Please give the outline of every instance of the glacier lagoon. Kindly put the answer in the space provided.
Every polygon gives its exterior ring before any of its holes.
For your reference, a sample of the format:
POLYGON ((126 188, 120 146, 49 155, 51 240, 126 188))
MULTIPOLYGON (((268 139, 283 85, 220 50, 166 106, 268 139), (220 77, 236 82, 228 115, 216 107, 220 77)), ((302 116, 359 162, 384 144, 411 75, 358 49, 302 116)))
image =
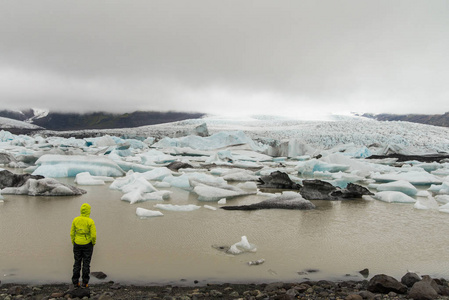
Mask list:
MULTIPOLYGON (((308 211, 286 210, 232 211, 206 209, 204 205, 219 207, 217 203, 198 201, 192 193, 174 187, 169 203, 181 205, 192 204, 203 206, 198 210, 186 212, 163 211, 164 217, 139 219, 135 214, 136 206, 153 210, 156 203, 150 201, 132 205, 119 199, 123 194, 106 186, 83 186, 88 194, 72 197, 37 197, 18 195, 8 196, 8 201, 0 205, 0 245, 2 282, 69 282, 73 260, 69 232, 72 219, 76 216, 82 203, 87 202, 92 205, 92 217, 97 224, 98 243, 95 247, 91 271, 104 271, 110 280, 133 283, 163 283, 192 284, 197 279, 200 283, 215 282, 249 282, 298 281, 306 278, 317 279, 364 279, 358 272, 367 267, 372 275, 384 273, 400 278, 407 270, 449 278, 449 240, 444 233, 449 224, 449 215, 435 210, 415 210, 412 204, 388 203, 373 200, 323 201, 313 201, 318 209, 308 211), (233 255, 218 250, 212 246, 230 246, 240 240, 245 235, 249 242, 257 247, 257 251, 233 255), (250 267, 247 262, 265 258, 265 264, 250 267), (300 274, 312 269, 317 273, 300 274)), ((226 201, 231 204, 250 204, 258 201, 255 194, 226 201)), ((73 178, 59 178, 66 183, 73 184, 73 178)))
MULTIPOLYGON (((307 278, 316 279, 362 278, 358 271, 368 267, 371 276, 382 272, 399 278, 408 270, 437 277, 448 277, 448 239, 444 234, 449 215, 435 200, 446 200, 449 164, 423 164, 412 160, 399 167, 391 167, 391 160, 371 161, 363 159, 369 154, 401 153, 406 155, 449 151, 448 129, 398 122, 345 120, 335 122, 270 122, 206 120, 210 133, 216 133, 215 138, 183 137, 169 137, 147 143, 104 136, 93 139, 71 139, 15 136, 0 131, 1 152, 15 157, 20 162, 12 162, 15 168, 5 167, 15 172, 41 172, 62 182, 82 188, 88 192, 82 196, 51 197, 2 194, 4 201, 0 206, 0 271, 3 275, 2 282, 68 282, 71 273, 72 253, 68 234, 72 219, 79 214, 79 208, 84 201, 92 204, 92 218, 96 221, 99 238, 93 255, 92 271, 104 271, 110 280, 133 283, 161 283, 192 284, 195 279, 201 282, 250 282, 295 281, 307 278), (279 168, 299 183, 306 178, 321 178, 341 187, 348 182, 360 182, 377 195, 363 199, 339 201, 312 201, 317 209, 307 211, 289 210, 229 211, 211 209, 225 205, 215 197, 204 202, 217 187, 233 180, 248 181, 279 168), (161 211, 163 216, 141 219, 136 214, 136 208, 158 210, 156 204, 201 206, 193 211, 161 211), (230 246, 240 241, 243 235, 258 251, 233 255, 217 250, 222 246, 230 246), (181 159, 198 168, 173 175, 165 167, 168 162, 181 159), (137 185, 124 190, 109 188, 133 177, 131 171, 148 177, 137 185), (59 177, 91 170, 97 181, 105 181, 103 185, 89 185, 89 176, 77 179, 88 185, 76 185, 74 177, 59 177), (284 140, 271 150, 255 139, 260 138, 284 140), (153 198, 169 196, 166 200, 138 202, 152 198, 149 192, 156 188, 165 193, 153 198), (230 166, 248 169, 247 172, 229 173, 224 170, 230 166), (218 168, 206 171, 198 165, 216 163, 218 168), (199 196, 191 190, 204 190, 204 183, 213 185, 199 196), (262 265, 250 266, 247 262, 265 259, 262 265), (234 128, 245 130, 235 133, 220 132, 234 128), (248 171, 256 166, 264 167, 257 173, 248 171), (207 173, 190 177, 195 171, 207 173), (118 174, 109 173, 113 170, 124 170, 118 174), (320 153, 322 158, 311 158, 320 153), (93 170, 92 163, 99 163, 93 170)), ((196 126, 198 121, 146 127, 121 132, 128 135, 138 132, 150 138, 156 131, 165 135, 196 126)), ((253 192, 251 182, 245 182, 250 192, 238 188, 238 196, 227 199, 226 205, 242 205, 255 203, 266 199, 266 194, 253 192)))

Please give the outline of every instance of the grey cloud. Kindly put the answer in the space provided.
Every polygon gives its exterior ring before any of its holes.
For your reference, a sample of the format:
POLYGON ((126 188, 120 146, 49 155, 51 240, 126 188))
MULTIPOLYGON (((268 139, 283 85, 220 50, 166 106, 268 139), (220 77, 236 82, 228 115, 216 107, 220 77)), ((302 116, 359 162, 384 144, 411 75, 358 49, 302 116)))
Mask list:
MULTIPOLYGON (((0 4, 0 73, 6 74, 5 70, 15 70, 18 75, 14 85, 11 78, 2 76, 0 99, 12 97, 18 101, 39 101, 49 106, 74 107, 104 107, 109 102, 109 109, 122 110, 121 100, 137 108, 187 109, 200 111, 205 107, 221 107, 223 99, 230 99, 229 103, 255 102, 246 104, 285 105, 309 106, 318 104, 332 108, 348 105, 356 106, 365 101, 377 101, 376 109, 399 110, 405 103, 434 100, 441 104, 448 96, 449 61, 445 58, 449 52, 449 24, 448 5, 445 1, 211 1, 163 1, 5 1, 0 4), (272 103, 259 95, 272 95, 272 103), (24 87, 11 90, 22 82, 24 87)), ((419 112, 423 109, 418 102, 413 109, 419 112)))

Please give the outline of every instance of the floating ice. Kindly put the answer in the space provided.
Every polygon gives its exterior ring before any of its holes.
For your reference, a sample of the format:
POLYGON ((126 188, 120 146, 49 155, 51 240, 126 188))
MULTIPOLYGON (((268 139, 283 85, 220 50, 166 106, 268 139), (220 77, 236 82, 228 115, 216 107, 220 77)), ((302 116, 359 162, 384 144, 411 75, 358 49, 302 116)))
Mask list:
POLYGON ((40 175, 53 178, 60 177, 75 177, 78 173, 87 172, 94 176, 109 176, 116 177, 124 175, 124 171, 113 161, 105 157, 93 156, 85 156, 75 155, 71 156, 67 155, 50 155, 42 155, 36 162, 37 167, 32 174, 35 175, 40 175))
POLYGON ((44 178, 42 179, 28 179, 25 184, 19 187, 7 187, 2 189, 2 194, 15 194, 35 196, 66 196, 81 195, 86 193, 86 191, 72 186, 61 183, 55 179, 49 178, 44 178))
POLYGON ((414 204, 414 208, 417 209, 423 210, 434 209, 438 209, 439 207, 438 203, 436 201, 433 197, 428 197, 426 198, 419 198, 417 202, 414 204))
POLYGON ((221 204, 226 204, 226 198, 222 198, 224 199, 221 199, 216 203, 221 204))
POLYGON ((232 186, 228 186, 216 187, 204 185, 198 185, 192 190, 199 196, 198 199, 200 201, 217 201, 223 198, 228 198, 246 195, 255 194, 255 191, 244 190, 237 187, 232 186))
POLYGON ((155 207, 163 210, 172 211, 185 212, 197 210, 198 209, 202 207, 191 204, 185 205, 181 205, 163 204, 157 204, 153 206, 155 207))
POLYGON ((298 163, 295 169, 297 170, 299 174, 308 175, 310 175, 317 171, 326 172, 342 172, 346 171, 351 167, 347 165, 328 163, 315 159, 313 159, 308 161, 298 163))
POLYGON ((166 137, 162 139, 153 145, 153 147, 158 148, 185 147, 189 147, 193 149, 204 150, 213 150, 228 147, 228 146, 246 144, 253 150, 262 152, 267 146, 258 145, 250 138, 246 136, 246 134, 241 131, 230 132, 226 131, 222 131, 211 135, 213 136, 206 137, 192 136, 194 135, 178 138, 172 138, 166 137))
POLYGON ((435 195, 435 200, 441 203, 445 203, 443 204, 449 203, 449 195, 437 195, 436 197, 435 195))
POLYGON ((250 244, 246 236, 242 236, 241 239, 241 241, 234 244, 233 244, 227 252, 231 254, 240 254, 244 252, 256 252, 257 250, 256 246, 254 244, 250 244))
POLYGON ((378 191, 398 191, 410 196, 415 196, 418 192, 418 191, 412 184, 407 181, 403 180, 398 180, 400 181, 396 181, 388 183, 378 185, 377 188, 378 191))
POLYGON ((388 174, 372 173, 371 178, 378 182, 389 182, 403 180, 407 181, 414 185, 427 185, 440 183, 443 181, 437 177, 424 171, 421 172, 417 171, 410 171, 412 172, 390 173, 388 174))
POLYGON ((142 164, 151 166, 155 166, 176 161, 176 157, 169 155, 165 154, 164 152, 153 149, 150 150, 139 155, 141 159, 142 164))
POLYGON ((173 172, 167 168, 165 167, 157 167, 159 168, 154 168, 153 170, 143 173, 142 175, 145 179, 153 181, 162 181, 165 177, 170 176, 172 176, 173 172))
POLYGON ((401 192, 397 191, 381 191, 383 192, 374 193, 376 194, 372 197, 378 200, 390 203, 415 203, 416 201, 415 199, 401 192))
POLYGON ((449 213, 449 203, 446 203, 446 204, 439 207, 438 210, 441 212, 445 213, 449 213))
POLYGON ((144 192, 140 190, 134 190, 124 194, 121 198, 121 200, 130 202, 130 204, 147 201, 162 201, 166 200, 170 197, 171 191, 162 191, 148 192, 144 192))
POLYGON ((235 169, 231 169, 230 171, 225 174, 224 173, 223 179, 227 181, 256 181, 260 178, 258 176, 254 175, 254 173, 250 171, 246 170, 235 169))
POLYGON ((444 195, 449 194, 449 182, 444 182, 440 185, 431 185, 429 189, 427 190, 430 192, 437 193, 435 194, 440 194, 444 195))
POLYGON ((101 176, 93 176, 88 172, 83 172, 77 174, 75 179, 74 182, 80 185, 104 185, 105 181, 110 182, 114 180, 115 179, 111 177, 101 176))
POLYGON ((163 214, 159 211, 150 210, 138 207, 137 209, 136 207, 136 215, 140 217, 141 218, 147 218, 152 217, 163 216, 163 214))
POLYGON ((120 190, 124 193, 128 193, 137 190, 141 192, 148 193, 157 191, 157 189, 149 182, 144 178, 142 176, 138 176, 131 182, 121 187, 120 190))
POLYGON ((215 210, 213 211, 217 210, 217 208, 209 205, 203 205, 203 207, 211 210, 215 210))
POLYGON ((244 182, 246 183, 241 183, 237 184, 237 187, 242 189, 245 190, 250 190, 256 192, 258 188, 256 182, 244 182))

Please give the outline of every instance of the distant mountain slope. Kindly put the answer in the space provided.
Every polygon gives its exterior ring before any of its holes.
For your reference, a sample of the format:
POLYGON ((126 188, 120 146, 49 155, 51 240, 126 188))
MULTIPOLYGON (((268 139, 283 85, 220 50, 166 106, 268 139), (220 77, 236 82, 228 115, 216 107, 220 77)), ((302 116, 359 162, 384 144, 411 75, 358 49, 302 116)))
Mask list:
POLYGON ((9 118, 1 117, 0 118, 0 129, 7 129, 18 128, 31 130, 35 130, 42 129, 42 128, 36 125, 27 123, 22 121, 9 118))
POLYGON ((400 115, 394 114, 363 114, 362 116, 373 119, 381 121, 405 121, 409 122, 416 123, 431 125, 445 127, 449 127, 449 111, 444 114, 440 115, 435 115, 413 114, 400 115))
POLYGON ((58 131, 69 130, 102 129, 128 128, 172 122, 190 119, 202 118, 205 114, 199 113, 169 112, 146 112, 138 111, 131 113, 116 114, 100 112, 82 114, 70 113, 63 113, 49 112, 44 114, 38 110, 29 110, 18 112, 4 110, 0 112, 0 117, 3 117, 28 122, 46 129, 58 131))

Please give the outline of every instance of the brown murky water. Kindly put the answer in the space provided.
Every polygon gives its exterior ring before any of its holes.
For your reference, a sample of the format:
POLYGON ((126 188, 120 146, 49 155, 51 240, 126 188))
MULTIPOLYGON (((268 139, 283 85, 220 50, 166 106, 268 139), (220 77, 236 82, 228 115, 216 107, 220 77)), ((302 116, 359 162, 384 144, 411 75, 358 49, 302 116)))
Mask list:
MULTIPOLYGON (((73 259, 69 233, 72 219, 78 215, 81 203, 88 202, 92 207, 92 217, 97 224, 98 242, 94 249, 91 271, 104 271, 108 276, 107 280, 132 283, 163 283, 192 284, 195 279, 201 282, 267 282, 283 280, 290 281, 318 278, 339 279, 349 274, 355 278, 362 278, 358 271, 369 267, 371 276, 382 272, 399 278, 409 270, 449 278, 449 236, 445 233, 449 225, 449 215, 435 211, 414 210, 411 204, 389 204, 378 201, 314 202, 318 209, 310 211, 266 210, 248 212, 201 209, 190 212, 178 212, 162 211, 165 216, 139 220, 135 213, 137 207, 152 209, 157 202, 146 202, 131 205, 120 200, 121 193, 110 189, 106 186, 81 187, 89 192, 80 197, 36 197, 5 195, 4 203, 0 204, 0 273, 2 282, 70 282, 73 259), (257 251, 234 256, 214 249, 212 245, 231 245, 239 241, 244 234, 250 243, 257 245, 257 251), (266 263, 250 267, 246 262, 264 258, 266 263), (297 274, 309 269, 317 269, 317 273, 297 274)), ((173 193, 168 203, 220 206, 214 202, 198 202, 195 195, 179 189, 172 189, 173 193)), ((261 200, 261 196, 249 196, 228 200, 228 204, 247 204, 261 200)), ((73 183, 73 179, 60 179, 68 183, 73 183)))

